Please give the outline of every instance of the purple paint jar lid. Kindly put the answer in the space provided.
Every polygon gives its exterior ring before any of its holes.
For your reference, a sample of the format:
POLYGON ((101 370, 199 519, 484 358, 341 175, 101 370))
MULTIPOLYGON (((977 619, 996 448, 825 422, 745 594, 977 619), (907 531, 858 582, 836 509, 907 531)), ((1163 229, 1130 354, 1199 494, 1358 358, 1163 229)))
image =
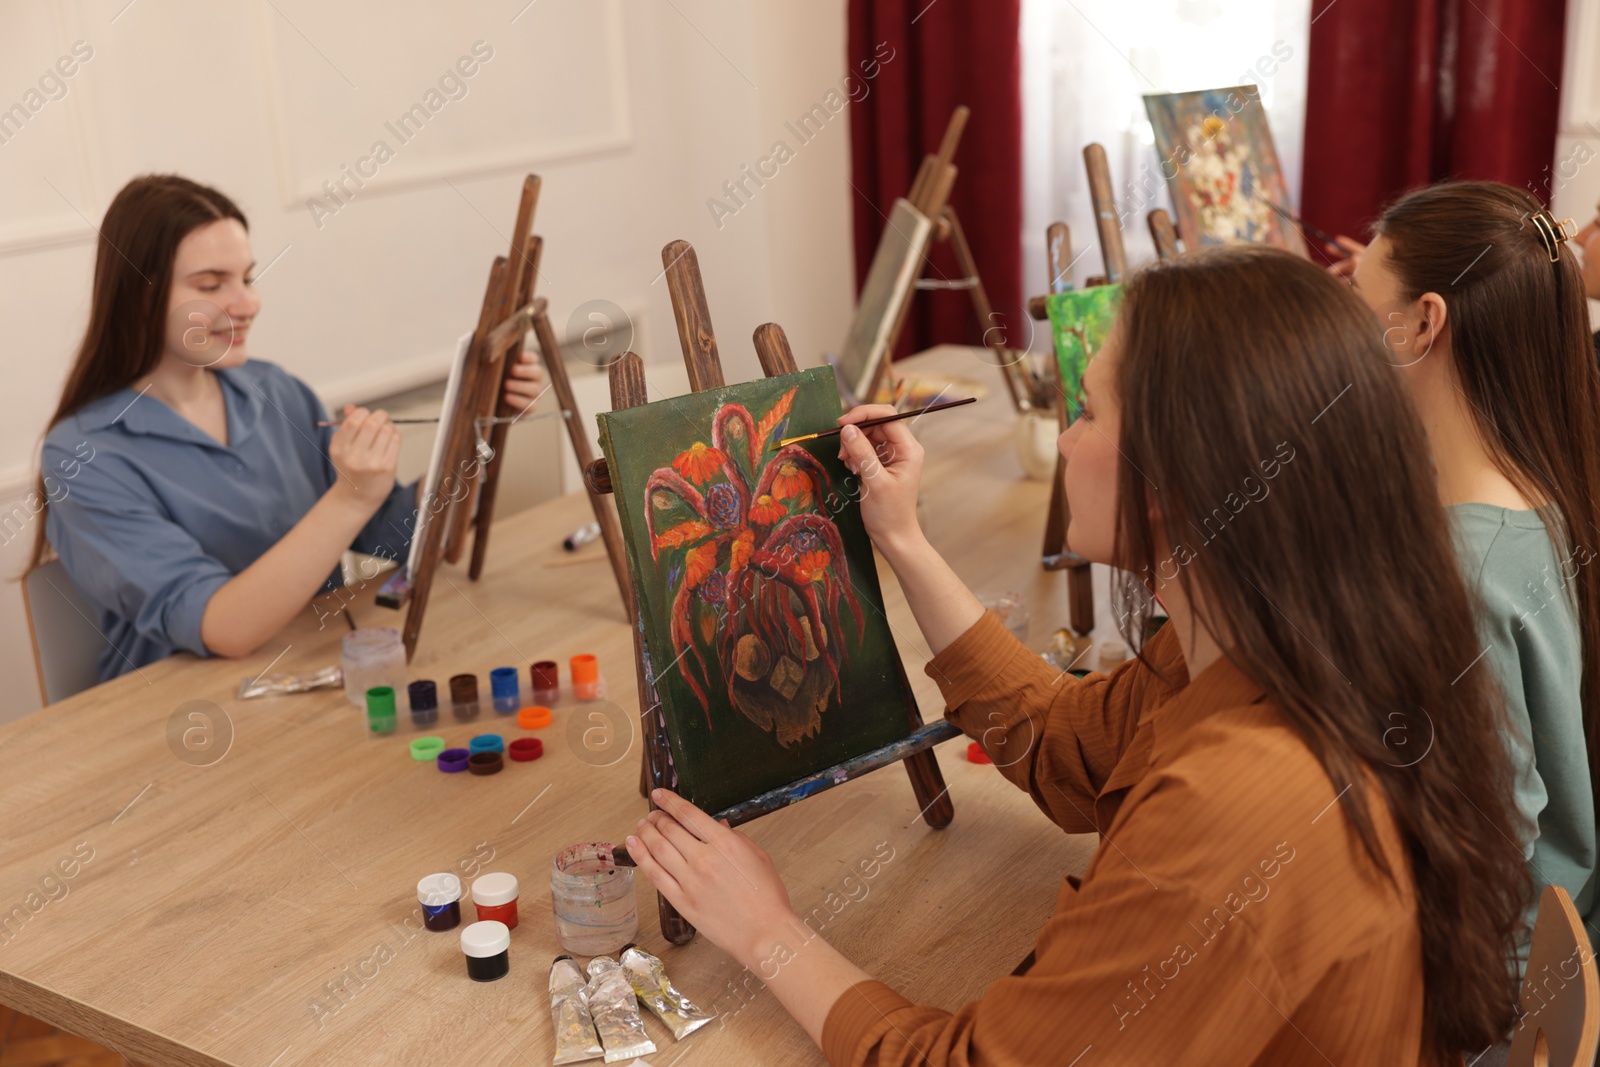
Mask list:
POLYGON ((467 749, 453 748, 444 750, 437 758, 438 769, 443 772, 448 773, 462 772, 467 770, 471 753, 467 749))

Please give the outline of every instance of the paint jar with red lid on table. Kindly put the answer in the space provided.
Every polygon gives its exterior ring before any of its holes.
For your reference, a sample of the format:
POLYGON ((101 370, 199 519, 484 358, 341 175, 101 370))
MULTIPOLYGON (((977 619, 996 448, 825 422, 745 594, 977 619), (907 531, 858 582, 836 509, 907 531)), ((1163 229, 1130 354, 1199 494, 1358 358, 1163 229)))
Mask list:
POLYGON ((514 929, 518 923, 518 908, 519 883, 514 875, 503 872, 493 872, 481 876, 472 882, 471 894, 479 921, 497 921, 505 924, 508 929, 514 929))

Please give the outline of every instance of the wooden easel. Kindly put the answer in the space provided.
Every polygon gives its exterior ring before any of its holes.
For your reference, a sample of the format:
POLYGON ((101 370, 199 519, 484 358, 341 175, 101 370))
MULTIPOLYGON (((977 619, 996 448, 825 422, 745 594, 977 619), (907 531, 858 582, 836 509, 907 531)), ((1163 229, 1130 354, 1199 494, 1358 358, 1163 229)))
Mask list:
MULTIPOLYGON (((913 733, 905 739, 716 814, 736 826, 891 762, 904 762, 922 818, 937 830, 952 822, 954 811, 931 746, 960 732, 944 720, 925 725, 914 698, 907 699, 906 714, 913 733)), ((687 241, 668 243, 662 253, 669 292, 692 391, 720 388, 725 384, 696 254, 687 241)), ((642 792, 648 797, 650 787, 678 788, 665 721, 651 671, 638 600, 634 598, 630 608, 644 740, 642 792)), ((611 404, 615 411, 648 403, 642 359, 629 351, 610 366, 611 404)), ((798 370, 782 328, 770 322, 755 329, 753 340, 764 374, 769 378, 798 370)), ((674 944, 684 944, 694 937, 694 929, 658 894, 661 934, 674 944)), ((588 465, 585 475, 593 492, 610 492, 612 488, 608 463, 602 458, 588 465)), ((902 663, 899 673, 909 695, 902 663)))
MULTIPOLYGON (((439 498, 454 501, 425 526, 417 568, 409 587, 409 605, 402 635, 408 660, 413 656, 426 611, 434 576, 441 558, 458 563, 465 546, 465 531, 476 499, 476 525, 469 577, 476 581, 483 567, 509 421, 521 413, 503 402, 504 387, 531 327, 535 332, 581 469, 592 457, 558 342, 549 324, 545 298, 531 299, 542 251, 542 240, 530 231, 540 185, 539 177, 530 173, 524 180, 508 256, 495 257, 470 348, 445 449, 442 475, 436 491, 439 498), (478 455, 479 427, 495 413, 487 441, 489 455, 486 461, 478 455)), ((631 612, 632 591, 618 521, 612 503, 591 492, 591 501, 625 608, 631 612)), ((423 501, 422 507, 435 507, 435 501, 423 501)))
MULTIPOLYGON (((1066 549, 1066 531, 1071 519, 1064 491, 1065 459, 1058 456, 1042 550, 1042 564, 1046 570, 1067 570, 1070 627, 1079 634, 1088 634, 1093 631, 1095 611, 1090 562, 1066 549)), ((1086 146, 1083 153, 1105 274, 1089 278, 1088 286, 1123 282, 1127 276, 1127 261, 1107 157, 1103 146, 1095 142, 1086 146)), ((1066 274, 1070 260, 1070 233, 1065 223, 1057 221, 1048 227, 1045 240, 1050 293, 1066 292, 1072 286, 1066 274)), ((1065 432, 1072 418, 1060 376, 1060 364, 1052 349, 1050 377, 1055 387, 1054 405, 1061 430, 1065 432)), ((1028 312, 1035 320, 1048 321, 1048 301, 1045 295, 1029 299, 1028 312)), ((1151 213, 1150 223, 1154 234, 1158 214, 1166 220, 1166 213, 1160 209, 1151 213)))
POLYGON ((1174 225, 1168 212, 1163 208, 1157 208, 1148 213, 1147 222, 1152 239, 1159 258, 1165 262, 1179 257, 1178 238, 1174 225))
MULTIPOLYGON (((1039 401, 1019 354, 1006 350, 1002 331, 996 330, 993 310, 962 227, 949 198, 959 169, 951 163, 971 111, 964 104, 953 111, 937 155, 926 155, 905 198, 933 224, 919 251, 922 262, 926 265, 928 249, 934 241, 949 241, 962 278, 950 280, 919 278, 914 289, 967 289, 985 346, 992 350, 1014 406, 1020 411, 1036 406, 1039 401)), ((884 311, 893 321, 875 370, 871 387, 855 399, 866 404, 885 394, 892 358, 912 303, 908 292, 884 311)))
MULTIPOLYGON (((1076 633, 1087 634, 1093 631, 1095 614, 1091 567, 1089 561, 1066 548, 1066 532, 1071 518, 1064 490, 1065 456, 1057 455, 1042 551, 1042 565, 1046 571, 1067 570, 1069 625, 1076 633)), ((1066 292, 1072 287, 1066 273, 1070 262, 1070 232, 1065 222, 1056 221, 1046 229, 1046 251, 1051 293, 1066 292)), ((1060 372, 1060 363, 1052 348, 1049 364, 1049 379, 1054 385, 1054 405, 1060 429, 1064 433, 1072 420, 1060 372)), ((1047 300, 1040 296, 1029 301, 1029 313, 1037 319, 1048 320, 1047 300)))

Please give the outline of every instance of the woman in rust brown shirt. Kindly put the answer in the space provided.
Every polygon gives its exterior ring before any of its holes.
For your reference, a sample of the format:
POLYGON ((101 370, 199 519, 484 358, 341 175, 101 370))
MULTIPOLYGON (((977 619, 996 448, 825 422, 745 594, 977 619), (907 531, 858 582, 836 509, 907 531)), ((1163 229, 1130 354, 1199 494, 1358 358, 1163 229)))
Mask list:
MULTIPOLYGON (((1027 973, 999 978, 984 997, 953 1013, 918 1005, 864 973, 796 919, 773 863, 755 844, 668 793, 628 843, 643 870, 692 924, 745 965, 780 959, 769 987, 836 1065, 1237 1064, 1443 1064, 1499 1041, 1513 1021, 1512 939, 1528 888, 1497 711, 1482 673, 1465 670, 1480 652, 1442 511, 1431 489, 1423 432, 1364 304, 1305 260, 1261 249, 1224 249, 1158 267, 1130 282, 1116 330, 1088 369, 1082 415, 1063 437, 1073 550, 1122 569, 1115 611, 1131 641, 1158 596, 1172 621, 1119 671, 1080 680, 1052 671, 985 611, 923 537, 913 516, 922 452, 903 421, 841 435, 841 455, 864 478, 863 519, 899 578, 935 658, 926 668, 943 689, 949 718, 985 745, 998 768, 1067 832, 1099 832, 1104 841, 1083 877, 1065 881, 1027 973)), ((885 411, 868 406, 844 416, 848 424, 885 411)))

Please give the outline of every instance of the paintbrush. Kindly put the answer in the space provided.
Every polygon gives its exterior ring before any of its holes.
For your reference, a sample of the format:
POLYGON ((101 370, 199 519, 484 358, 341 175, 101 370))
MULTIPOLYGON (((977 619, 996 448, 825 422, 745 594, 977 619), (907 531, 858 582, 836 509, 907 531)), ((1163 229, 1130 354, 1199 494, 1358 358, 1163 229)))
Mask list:
MULTIPOLYGON (((967 397, 961 399, 936 403, 914 410, 865 420, 854 424, 858 429, 862 429, 895 421, 912 418, 926 413, 968 404, 976 401, 977 397, 967 397)), ((843 427, 783 439, 769 447, 769 451, 780 449, 788 445, 836 436, 842 432, 843 427)))
MULTIPOLYGON (((427 417, 423 418, 390 418, 391 424, 436 424, 441 420, 437 417, 427 417)), ((324 420, 316 423, 317 427, 336 427, 342 425, 343 420, 324 420)))
POLYGON ((1305 235, 1313 238, 1337 250, 1340 255, 1347 258, 1350 254, 1339 245, 1336 238, 1283 208, 1261 192, 1252 179, 1249 183, 1250 194, 1259 199, 1286 220, 1300 229, 1305 235))

